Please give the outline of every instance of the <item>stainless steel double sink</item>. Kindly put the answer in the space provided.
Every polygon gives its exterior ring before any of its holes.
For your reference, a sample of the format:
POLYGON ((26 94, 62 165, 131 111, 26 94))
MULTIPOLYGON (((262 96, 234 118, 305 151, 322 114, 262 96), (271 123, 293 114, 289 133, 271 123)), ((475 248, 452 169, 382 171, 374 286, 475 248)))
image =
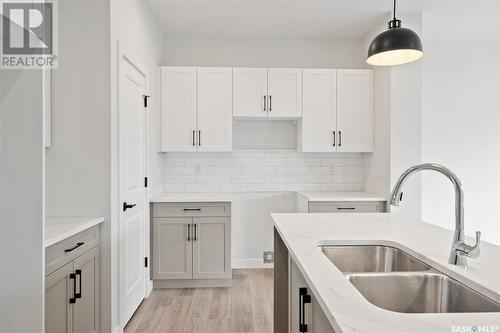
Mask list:
POLYGON ((400 249, 391 246, 381 245, 324 245, 318 247, 327 257, 346 277, 351 283, 370 303, 387 310, 405 313, 453 313, 476 312, 500 312, 500 304, 474 290, 460 282, 444 274, 400 249))

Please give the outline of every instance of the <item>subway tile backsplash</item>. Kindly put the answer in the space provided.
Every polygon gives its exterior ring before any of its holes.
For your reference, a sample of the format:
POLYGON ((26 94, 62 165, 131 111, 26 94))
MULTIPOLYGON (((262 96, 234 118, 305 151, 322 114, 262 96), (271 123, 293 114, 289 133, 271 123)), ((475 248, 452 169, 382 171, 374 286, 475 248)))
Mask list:
POLYGON ((299 191, 362 191, 364 187, 362 159, 362 155, 355 153, 299 153, 294 150, 236 150, 230 153, 161 153, 163 188, 164 192, 276 192, 299 191))

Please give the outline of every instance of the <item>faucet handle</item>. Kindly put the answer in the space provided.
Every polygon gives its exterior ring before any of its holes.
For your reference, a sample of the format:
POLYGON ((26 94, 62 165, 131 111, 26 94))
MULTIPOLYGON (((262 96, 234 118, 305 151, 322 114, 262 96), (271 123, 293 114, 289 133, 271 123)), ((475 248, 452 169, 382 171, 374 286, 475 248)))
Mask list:
POLYGON ((478 257, 480 253, 481 234, 481 232, 480 231, 476 231, 476 238, 475 245, 470 248, 470 252, 468 254, 469 257, 474 259, 478 257))

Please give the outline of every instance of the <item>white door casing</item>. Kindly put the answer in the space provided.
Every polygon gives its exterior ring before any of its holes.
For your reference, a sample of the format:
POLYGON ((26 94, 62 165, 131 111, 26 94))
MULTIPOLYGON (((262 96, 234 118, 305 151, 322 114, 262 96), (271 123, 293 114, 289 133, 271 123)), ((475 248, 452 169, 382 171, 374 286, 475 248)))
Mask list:
POLYGON ((118 85, 118 158, 119 190, 120 215, 118 224, 118 250, 119 266, 118 270, 119 294, 119 325, 124 327, 145 296, 146 290, 146 284, 144 262, 145 252, 144 241, 146 198, 144 183, 146 159, 146 117, 143 97, 147 90, 147 74, 141 65, 123 52, 119 52, 118 85), (124 203, 135 205, 125 211, 122 207, 124 203))
POLYGON ((232 151, 232 68, 221 68, 199 67, 197 74, 197 140, 197 151, 232 151))
POLYGON ((268 104, 267 97, 267 92, 268 88, 267 83, 267 68, 233 68, 233 115, 236 117, 267 117, 267 108, 268 104))
POLYGON ((336 151, 336 117, 337 99, 336 84, 336 70, 330 69, 303 69, 303 116, 301 121, 301 152, 332 152, 336 151))

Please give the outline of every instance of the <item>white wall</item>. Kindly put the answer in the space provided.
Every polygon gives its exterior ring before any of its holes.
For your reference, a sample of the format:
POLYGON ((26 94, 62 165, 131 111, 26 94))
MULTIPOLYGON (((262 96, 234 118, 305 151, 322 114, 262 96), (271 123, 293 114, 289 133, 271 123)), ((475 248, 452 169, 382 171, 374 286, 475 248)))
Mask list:
POLYGON ((110 45, 109 0, 64 0, 59 2, 59 68, 52 71, 52 146, 47 150, 46 197, 47 215, 64 216, 103 216, 105 221, 102 227, 101 266, 101 289, 102 297, 101 316, 102 332, 110 332, 109 297, 109 243, 105 240, 109 239, 110 203, 110 149, 109 140, 110 119, 110 45))
MULTIPOLYGON (((432 39, 432 31, 426 31, 424 67, 423 154, 424 161, 440 163, 450 168, 461 178, 465 193, 465 232, 472 235, 476 230, 481 230, 483 239, 500 244, 500 72, 500 33, 497 40, 478 41, 470 40, 454 40, 432 39)), ((422 203, 423 219, 448 229, 454 229, 454 195, 451 183, 442 176, 428 173, 423 177, 422 203)))
MULTIPOLYGON (((366 155, 364 161, 366 181, 366 190, 372 192, 387 196, 402 172, 409 167, 422 162, 422 68, 422 61, 388 68, 376 68, 374 73, 375 84, 374 151, 373 155, 366 155)), ((404 188, 404 199, 399 207, 391 207, 391 211, 409 216, 417 219, 421 219, 421 175, 417 174, 406 182, 404 188)), ((411 12, 402 12, 397 17, 403 21, 403 26, 412 29, 422 36, 423 26, 421 13, 411 12)), ((377 34, 387 29, 387 22, 383 22, 364 40, 367 51, 369 44, 377 34)), ((391 20, 388 16, 387 21, 391 20)))
MULTIPOLYGON (((111 7, 111 121, 110 137, 111 143, 111 207, 119 207, 117 191, 118 182, 117 165, 117 121, 118 117, 117 100, 117 64, 118 44, 121 51, 127 54, 144 66, 148 77, 148 94, 151 96, 147 113, 147 138, 148 144, 147 155, 148 197, 161 191, 162 185, 160 174, 160 163, 158 153, 160 141, 159 114, 158 73, 157 69, 162 45, 162 36, 154 16, 145 2, 133 0, 125 1, 117 1, 111 0, 111 7)), ((113 331, 119 329, 118 306, 118 227, 119 209, 111 210, 111 223, 106 238, 111 251, 110 256, 106 262, 106 268, 110 278, 106 285, 108 293, 103 300, 110 307, 109 322, 105 323, 105 331, 113 331)), ((149 237, 145 244, 146 255, 149 256, 149 237)), ((146 235, 149 235, 149 222, 145 227, 146 235)), ((149 212, 145 221, 149 221, 149 212)), ((152 288, 151 282, 147 287, 152 288)))
POLYGON ((0 70, 1 123, 0 132, 1 190, 2 206, 0 221, 0 260, 1 264, 0 295, 1 310, 0 332, 43 332, 44 262, 43 187, 44 160, 42 142, 43 135, 41 70, 0 70))
POLYGON ((347 68, 365 68, 366 64, 364 58, 363 39, 336 39, 322 38, 298 39, 276 38, 246 38, 216 37, 166 36, 164 39, 162 60, 161 65, 183 66, 219 66, 262 67, 347 68))

